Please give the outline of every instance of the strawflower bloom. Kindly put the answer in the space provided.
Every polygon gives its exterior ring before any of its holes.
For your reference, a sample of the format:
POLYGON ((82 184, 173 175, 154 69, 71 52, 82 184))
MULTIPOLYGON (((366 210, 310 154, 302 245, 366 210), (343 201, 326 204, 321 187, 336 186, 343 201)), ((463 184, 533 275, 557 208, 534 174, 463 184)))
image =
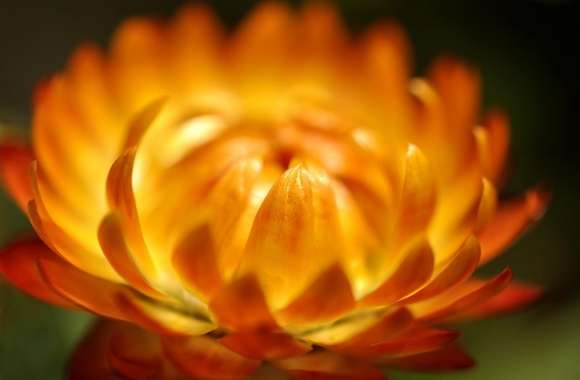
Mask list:
POLYGON ((457 332, 439 327, 442 323, 485 316, 514 309, 536 298, 540 292, 536 286, 512 283, 509 268, 489 279, 473 279, 474 270, 494 258, 543 213, 548 195, 538 187, 520 197, 499 201, 497 190, 503 179, 509 140, 508 119, 496 110, 480 118, 480 83, 476 70, 448 57, 437 61, 423 78, 411 79, 408 41, 400 27, 392 23, 377 24, 355 39, 348 34, 331 6, 316 3, 295 11, 273 2, 258 7, 232 34, 225 33, 208 9, 201 6, 185 7, 168 23, 145 18, 129 19, 119 28, 107 53, 88 43, 75 52, 67 69, 40 84, 35 96, 31 146, 5 135, 0 148, 0 170, 5 188, 29 218, 39 238, 19 241, 0 253, 0 272, 8 282, 49 303, 104 316, 76 350, 69 370, 71 379, 243 379, 253 375, 271 379, 276 371, 297 379, 384 379, 384 367, 439 371, 471 367, 472 361, 456 342, 457 332))

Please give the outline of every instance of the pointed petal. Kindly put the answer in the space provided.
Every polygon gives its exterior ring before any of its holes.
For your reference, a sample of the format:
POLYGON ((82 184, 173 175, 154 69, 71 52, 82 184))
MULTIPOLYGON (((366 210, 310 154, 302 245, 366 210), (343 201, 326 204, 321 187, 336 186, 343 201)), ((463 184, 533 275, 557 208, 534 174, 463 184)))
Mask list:
POLYGON ((502 111, 494 110, 487 115, 483 123, 486 138, 485 139, 484 155, 485 159, 482 161, 486 164, 485 173, 495 184, 501 184, 505 173, 506 162, 508 157, 510 137, 509 121, 506 115, 502 111))
POLYGON ((271 360, 297 356, 307 353, 312 349, 311 345, 298 341, 288 334, 256 331, 257 332, 244 332, 229 334, 219 340, 219 342, 231 350, 240 354, 245 357, 260 360, 271 360))
POLYGON ((481 263, 483 264, 491 260, 497 256, 525 231, 528 227, 541 218, 544 213, 550 197, 548 192, 540 188, 536 188, 527 192, 525 196, 516 199, 501 203, 500 204, 497 211, 488 223, 479 234, 482 250, 482 258, 481 263))
POLYGON ((368 363, 326 352, 317 352, 290 359, 280 360, 272 363, 277 367, 285 371, 298 380, 307 380, 311 379, 330 380, 387 380, 379 370, 368 363))
POLYGON ((115 296, 115 301, 118 308, 133 321, 146 328, 162 335, 176 336, 202 335, 215 329, 216 326, 212 323, 207 314, 204 310, 181 310, 176 306, 168 304, 164 304, 142 297, 138 297, 132 296, 126 293, 120 293, 115 296))
POLYGON ((489 223, 495 213, 497 206, 497 192, 493 184, 487 179, 483 177, 483 189, 478 211, 476 232, 482 231, 480 230, 485 227, 485 225, 489 223))
POLYGON ((110 207, 113 211, 117 211, 120 217, 120 223, 129 249, 133 254, 136 264, 145 277, 150 278, 155 278, 155 270, 153 262, 144 240, 137 208, 133 186, 133 175, 136 151, 132 149, 123 153, 115 162, 110 169, 107 180, 107 196, 110 207))
POLYGON ((109 318, 127 320, 127 316, 117 305, 115 301, 117 295, 126 291, 124 286, 98 278, 79 270, 64 262, 59 260, 45 259, 38 259, 38 269, 43 278, 50 287, 57 293, 76 305, 96 314, 102 315, 109 318))
POLYGON ((45 282, 38 269, 37 264, 38 260, 44 259, 61 260, 53 253, 41 242, 37 240, 30 241, 19 241, 4 249, 0 253, 0 273, 8 282, 30 295, 49 303, 64 307, 73 308, 78 307, 51 289, 45 282))
POLYGON ((336 319, 341 315, 354 308, 355 302, 349 281, 340 265, 334 264, 319 277, 299 296, 293 300, 290 304, 280 311, 276 313, 276 317, 286 325, 315 324, 336 319))
POLYGON ((340 243, 337 238, 340 234, 334 193, 327 175, 318 169, 300 163, 287 170, 271 189, 257 214, 246 248, 246 256, 240 269, 241 273, 255 272, 270 306, 274 308, 284 307, 299 295, 327 268, 341 256, 340 243))
POLYGON ((270 312, 261 289, 256 279, 250 275, 236 280, 220 290, 210 302, 210 308, 218 321, 220 325, 235 331, 238 330, 243 331, 264 329, 265 330, 275 329, 277 325, 270 312))
POLYGON ((451 127, 456 130, 469 130, 476 125, 479 111, 480 99, 480 84, 479 73, 474 69, 462 63, 450 58, 441 58, 432 65, 429 76, 436 90, 440 95, 443 102, 446 115, 451 127))
POLYGON ((118 214, 112 213, 106 216, 101 223, 98 233, 99 241, 102 249, 109 262, 118 273, 134 287, 147 295, 158 298, 162 298, 161 294, 152 288, 135 263, 133 254, 128 247, 123 234, 118 214))
POLYGON ((411 309, 417 318, 426 321, 440 321, 460 313, 486 301, 501 292, 508 284, 512 277, 512 272, 508 267, 494 278, 481 284, 470 282, 464 284, 457 289, 453 289, 448 294, 444 294, 421 303, 411 306, 411 309))
POLYGON ((215 249, 208 226, 204 225, 195 229, 178 244, 173 254, 173 266, 182 281, 186 287, 195 294, 198 294, 206 300, 210 299, 223 285, 223 281, 219 271, 215 249))
POLYGON ((432 280, 426 286, 402 301, 404 304, 414 303, 438 295, 469 278, 476 268, 480 258, 480 246, 478 240, 471 235, 463 244, 443 268, 437 270, 432 280))
POLYGON ((33 193, 30 178, 30 166, 34 158, 32 150, 18 143, 9 141, 2 141, 0 144, 0 181, 14 200, 17 202, 21 209, 26 210, 28 201, 33 198, 33 193))
POLYGON ((459 336, 458 332, 451 330, 418 327, 404 333, 400 336, 396 336, 392 339, 370 346, 362 346, 349 349, 349 354, 366 358, 383 358, 415 355, 421 353, 430 352, 441 348, 456 340, 459 336))
POLYGON ((415 145, 410 145, 407 151, 400 199, 399 202, 399 217, 397 223, 397 238, 399 242, 403 242, 426 229, 433 215, 435 209, 436 195, 435 183, 432 169, 425 155, 415 145))
POLYGON ((397 308, 393 311, 387 314, 375 324, 369 328, 343 342, 331 347, 331 350, 338 350, 341 352, 349 352, 354 349, 354 353, 359 348, 363 348, 379 344, 403 333, 410 327, 414 321, 413 316, 408 309, 404 308, 397 308))
POLYGON ((368 306, 385 305, 395 302, 404 297, 412 293, 426 283, 432 277, 434 266, 434 256, 428 241, 420 238, 417 242, 411 243, 410 247, 406 248, 402 261, 392 274, 388 277, 386 281, 375 290, 360 301, 362 305, 368 306))
POLYGON ((544 291, 538 286, 525 284, 511 283, 504 289, 500 293, 473 307, 468 309, 452 318, 454 320, 477 319, 484 318, 498 314, 512 312, 526 306, 540 298, 544 291))
POLYGON ((471 357, 462 349, 454 345, 449 345, 440 350, 409 356, 382 360, 383 364, 405 370, 421 372, 447 372, 472 368, 475 363, 471 357))
POLYGON ((205 336, 182 338, 163 338, 163 344, 164 352, 170 361, 183 372, 194 378, 213 380, 242 380, 255 371, 260 366, 260 361, 249 359, 229 350, 212 338, 205 336))

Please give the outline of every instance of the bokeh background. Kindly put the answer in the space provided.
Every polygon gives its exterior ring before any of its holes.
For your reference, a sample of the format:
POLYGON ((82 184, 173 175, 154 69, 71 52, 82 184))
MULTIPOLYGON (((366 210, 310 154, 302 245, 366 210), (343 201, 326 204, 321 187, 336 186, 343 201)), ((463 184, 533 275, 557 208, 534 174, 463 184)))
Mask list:
MULTIPOLYGON (((547 290, 545 298, 531 309, 513 315, 459 326, 464 333, 463 340, 478 361, 478 367, 468 372, 440 375, 390 373, 393 380, 462 379, 483 380, 580 380, 580 255, 578 239, 580 231, 579 123, 580 97, 577 29, 580 12, 575 1, 505 0, 490 1, 344 0, 336 3, 354 32, 379 19, 394 18, 406 26, 414 45, 417 75, 424 71, 429 61, 442 53, 458 56, 480 67, 483 79, 485 106, 498 105, 509 113, 513 121, 512 174, 506 193, 515 193, 539 182, 547 183, 553 192, 553 201, 545 218, 503 256, 483 272, 494 273, 507 264, 513 267, 518 279, 543 284, 547 290)), ((30 103, 33 87, 38 80, 63 67, 69 54, 81 41, 94 40, 105 46, 116 25, 128 15, 147 15, 170 16, 182 2, 170 0, 103 0, 65 1, 0 0, 0 125, 27 130, 31 114, 30 103)), ((10 288, 0 280, 0 380, 62 380, 68 355, 93 319, 88 315, 60 310, 34 300, 10 288)), ((12 238, 30 232, 30 226, 4 193, 0 193, 0 244, 6 245, 12 238)), ((233 26, 251 9, 255 1, 224 1, 209 2, 227 24, 233 26)))

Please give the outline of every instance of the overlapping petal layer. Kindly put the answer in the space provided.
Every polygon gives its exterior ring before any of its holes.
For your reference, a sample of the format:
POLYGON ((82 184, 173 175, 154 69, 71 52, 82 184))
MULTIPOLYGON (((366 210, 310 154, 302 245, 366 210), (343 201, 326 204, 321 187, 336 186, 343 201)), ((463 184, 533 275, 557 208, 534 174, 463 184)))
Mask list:
POLYGON ((100 322, 76 351, 70 378, 244 379, 265 363, 298 379, 384 379, 379 366, 438 371, 470 367, 472 361, 454 342, 458 334, 434 326, 440 322, 485 316, 519 307, 541 294, 537 287, 509 284, 512 274, 508 268, 490 280, 472 279, 475 268, 495 257, 544 212, 548 197, 544 189, 532 189, 523 197, 505 201, 498 197, 509 145, 508 119, 496 110, 480 121, 480 85, 477 71, 449 57, 436 62, 425 78, 410 78, 409 50, 404 32, 396 24, 379 24, 358 38, 351 38, 331 6, 317 3, 295 11, 275 2, 259 6, 229 37, 206 7, 184 7, 171 22, 161 23, 144 18, 129 19, 116 32, 109 53, 87 44, 75 52, 68 69, 40 85, 36 96, 32 148, 11 138, 0 145, 0 174, 7 190, 27 215, 41 240, 20 241, 0 254, 0 272, 10 282, 34 296, 60 306, 86 310, 119 321, 100 322))

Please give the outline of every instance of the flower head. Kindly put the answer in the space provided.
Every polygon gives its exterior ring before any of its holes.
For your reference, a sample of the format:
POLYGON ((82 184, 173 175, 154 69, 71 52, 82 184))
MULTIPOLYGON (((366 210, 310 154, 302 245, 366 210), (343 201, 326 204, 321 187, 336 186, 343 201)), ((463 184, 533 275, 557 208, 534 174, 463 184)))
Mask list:
POLYGON ((497 189, 502 180, 509 139, 508 120, 497 110, 480 119, 478 72, 450 58, 438 60, 424 78, 410 79, 409 49, 402 29, 394 24, 378 24, 356 39, 350 38, 333 9, 325 5, 306 5, 299 13, 270 2, 256 9, 232 35, 227 35, 204 7, 186 7, 168 24, 142 18, 128 20, 119 28, 107 53, 90 44, 77 49, 67 69, 41 84, 35 98, 32 148, 5 138, 0 151, 2 177, 7 189, 27 215, 41 240, 20 241, 0 254, 0 271, 9 281, 33 295, 57 305, 84 310, 122 322, 101 322, 78 350, 71 376, 104 375, 110 368, 128 378, 165 378, 242 379, 266 362, 299 378, 381 379, 380 366, 441 370, 470 366, 471 360, 454 344, 455 332, 435 327, 440 322, 482 316, 514 308, 538 296, 536 287, 510 284, 509 268, 488 280, 472 279, 474 270, 497 255, 544 211, 547 195, 537 188, 519 198, 498 202, 497 189))

